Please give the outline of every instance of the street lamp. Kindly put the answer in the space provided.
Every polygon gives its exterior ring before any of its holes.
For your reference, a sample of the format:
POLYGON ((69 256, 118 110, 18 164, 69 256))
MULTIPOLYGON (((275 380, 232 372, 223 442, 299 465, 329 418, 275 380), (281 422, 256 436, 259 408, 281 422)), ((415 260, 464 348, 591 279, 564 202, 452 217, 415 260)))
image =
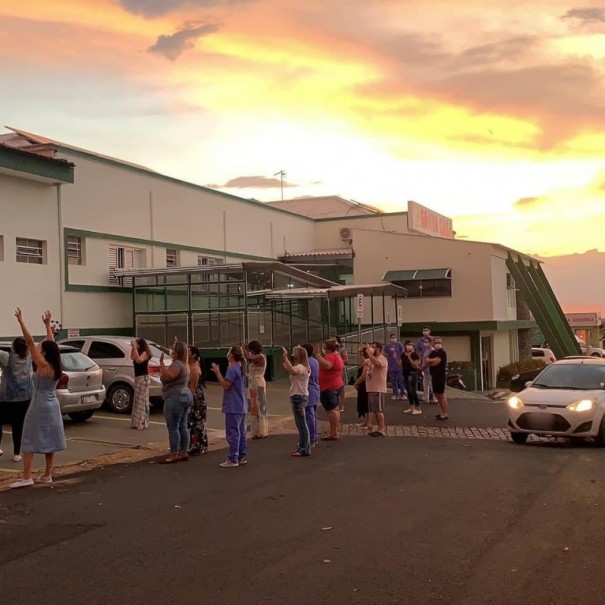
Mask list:
POLYGON ((283 202, 284 198, 284 177, 286 176, 286 172, 284 170, 280 170, 280 171, 274 174, 273 176, 280 176, 281 192, 281 199, 283 202))

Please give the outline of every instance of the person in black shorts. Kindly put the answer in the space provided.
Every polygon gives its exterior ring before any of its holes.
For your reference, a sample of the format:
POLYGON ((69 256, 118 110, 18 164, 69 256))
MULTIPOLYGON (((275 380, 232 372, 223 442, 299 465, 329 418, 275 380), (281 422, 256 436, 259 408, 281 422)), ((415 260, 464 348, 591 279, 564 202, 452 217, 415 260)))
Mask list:
POLYGON ((435 337, 433 343, 434 349, 429 355, 425 362, 425 367, 428 367, 430 371, 434 393, 440 407, 440 413, 434 417, 438 420, 447 420, 448 416, 448 403, 445 393, 447 356, 443 346, 441 337, 435 337))
POLYGON ((421 415, 420 403, 417 391, 418 377, 418 373, 421 366, 421 361, 419 356, 414 350, 414 346, 411 340, 407 340, 404 345, 404 350, 401 356, 401 364, 403 373, 404 383, 408 395, 410 407, 403 412, 407 414, 421 415))

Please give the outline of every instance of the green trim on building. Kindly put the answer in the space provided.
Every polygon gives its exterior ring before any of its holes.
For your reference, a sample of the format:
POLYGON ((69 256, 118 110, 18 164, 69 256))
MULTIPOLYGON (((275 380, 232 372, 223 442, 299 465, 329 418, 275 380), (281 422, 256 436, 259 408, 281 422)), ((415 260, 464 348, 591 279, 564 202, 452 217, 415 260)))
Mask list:
POLYGON ((424 322, 404 323, 403 325, 406 329, 420 334, 422 329, 425 325, 429 325, 433 335, 449 334, 453 332, 494 331, 526 329, 536 327, 536 322, 527 320, 486 320, 488 321, 465 322, 424 322))
POLYGON ((69 228, 65 227, 63 236, 65 291, 78 292, 132 293, 132 287, 127 287, 104 285, 72 284, 69 279, 69 266, 67 252, 67 240, 69 236, 106 240, 162 248, 170 248, 223 257, 227 256, 245 260, 268 261, 276 261, 273 258, 235 253, 225 251, 160 241, 85 230, 69 228))
POLYGON ((109 157, 100 156, 92 152, 87 152, 83 150, 76 150, 70 147, 65 146, 55 142, 54 144, 56 148, 66 154, 73 155, 77 157, 81 157, 104 164, 120 168, 130 172, 133 172, 192 189, 216 195, 238 202, 265 208, 266 210, 299 218, 313 223, 314 219, 307 217, 285 210, 265 204, 259 201, 244 198, 220 191, 171 177, 140 166, 131 165, 109 157))
POLYGON ((556 357, 561 358, 574 355, 580 355, 581 351, 572 331, 567 322, 558 301, 543 272, 541 266, 530 259, 527 266, 523 257, 519 255, 515 259, 510 251, 506 263, 516 284, 526 299, 529 307, 537 322, 539 328, 546 338, 556 357))
POLYGON ((74 165, 70 163, 53 159, 19 150, 0 146, 0 168, 2 168, 25 174, 29 174, 49 180, 53 183, 74 183, 74 165))

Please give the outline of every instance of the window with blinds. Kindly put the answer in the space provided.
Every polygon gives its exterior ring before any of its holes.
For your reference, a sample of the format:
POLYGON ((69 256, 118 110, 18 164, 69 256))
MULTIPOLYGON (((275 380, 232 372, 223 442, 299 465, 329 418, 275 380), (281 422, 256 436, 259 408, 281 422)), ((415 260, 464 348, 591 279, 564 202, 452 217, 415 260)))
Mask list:
POLYGON ((132 278, 128 277, 119 277, 115 274, 121 270, 129 270, 141 267, 141 260, 142 250, 123 247, 109 246, 109 284, 119 286, 132 286, 132 278))
POLYGON ((16 238, 16 261, 18 262, 32 264, 45 264, 45 255, 46 243, 45 241, 22 238, 16 238))
MULTIPOLYGON (((201 267, 217 265, 222 263, 222 259, 214 257, 209 257, 201 255, 198 255, 197 261, 197 265, 201 267)), ((200 281, 203 283, 209 283, 217 280, 216 274, 207 273, 200 276, 200 281)), ((201 286, 201 291, 210 291, 210 286, 201 286)))
POLYGON ((178 259, 177 250, 175 249, 166 249, 166 267, 177 267, 178 265, 178 259))
POLYGON ((76 236, 68 236, 67 241, 67 257, 69 265, 84 265, 83 246, 83 238, 76 236))

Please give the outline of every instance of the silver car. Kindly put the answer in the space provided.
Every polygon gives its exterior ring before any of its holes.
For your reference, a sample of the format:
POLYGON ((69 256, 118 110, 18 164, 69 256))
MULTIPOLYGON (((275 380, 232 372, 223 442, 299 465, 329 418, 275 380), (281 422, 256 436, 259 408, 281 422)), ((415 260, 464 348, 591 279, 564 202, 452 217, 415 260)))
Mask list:
MULTIPOLYGON (((101 407, 106 397, 106 390, 103 384, 103 374, 101 368, 91 359, 76 349, 68 346, 59 345, 63 372, 57 384, 56 391, 62 414, 68 415, 72 420, 80 422, 90 419, 94 414, 95 410, 101 407)), ((11 351, 11 342, 0 342, 0 349, 7 352, 11 351)))
POLYGON ((508 424, 512 440, 516 443, 525 443, 530 434, 555 436, 573 439, 591 438, 600 446, 605 446, 605 360, 595 357, 570 357, 550 364, 532 381, 527 383, 526 388, 508 399, 508 424))
MULTIPOLYGON (((134 398, 134 367, 130 356, 132 338, 119 336, 85 336, 59 341, 63 344, 68 345, 77 349, 95 361, 103 369, 103 383, 107 391, 107 406, 114 412, 126 414, 131 412, 134 398)), ((150 380, 150 400, 154 403, 161 402, 161 388, 159 359, 163 352, 166 356, 166 365, 170 364, 169 352, 158 344, 148 341, 152 354, 152 358, 149 362, 148 369, 150 380)))

